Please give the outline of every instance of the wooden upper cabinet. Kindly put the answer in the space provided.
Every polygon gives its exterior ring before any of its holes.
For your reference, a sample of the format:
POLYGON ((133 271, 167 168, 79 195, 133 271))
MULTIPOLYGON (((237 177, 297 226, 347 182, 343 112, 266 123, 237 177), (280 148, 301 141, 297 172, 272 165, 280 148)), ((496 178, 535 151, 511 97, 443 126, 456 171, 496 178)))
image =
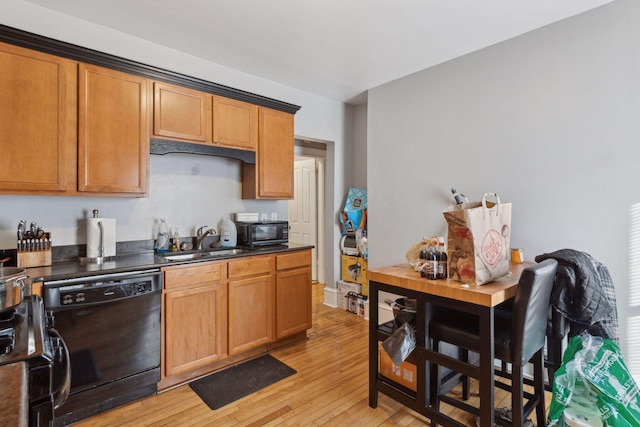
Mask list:
POLYGON ((78 191, 84 192, 133 196, 145 195, 147 191, 149 154, 149 81, 144 78, 88 64, 79 64, 78 159, 78 191))
POLYGON ((160 138, 170 139, 189 142, 204 143, 256 151, 258 136, 258 107, 252 104, 160 82, 154 82, 153 107, 153 135, 160 138))
POLYGON ((154 82, 153 125, 153 135, 161 137, 206 143, 211 141, 211 95, 201 92, 173 85, 158 82, 154 82))
POLYGON ((218 96, 213 96, 213 142, 219 144, 231 147, 251 150, 255 151, 258 143, 258 106, 244 102, 218 96))
POLYGON ((293 199, 294 119, 293 114, 260 107, 259 112, 259 139, 256 165, 242 164, 242 171, 243 181, 242 192, 243 199, 293 199))
POLYGON ((62 193, 74 186, 75 164, 74 150, 75 144, 74 113, 75 89, 75 74, 72 62, 58 57, 6 44, 0 42, 0 191, 19 194, 62 193), (69 171, 69 161, 73 170, 69 171))

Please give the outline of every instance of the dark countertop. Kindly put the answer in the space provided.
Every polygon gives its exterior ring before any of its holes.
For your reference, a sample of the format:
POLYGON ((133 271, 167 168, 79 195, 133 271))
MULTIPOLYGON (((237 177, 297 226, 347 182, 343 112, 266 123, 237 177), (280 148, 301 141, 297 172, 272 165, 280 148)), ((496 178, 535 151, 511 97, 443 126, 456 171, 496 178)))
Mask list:
MULTIPOLYGON (((278 245, 259 248, 241 248, 250 249, 246 253, 178 261, 169 261, 161 255, 150 252, 122 255, 111 258, 101 263, 84 263, 79 260, 55 262, 50 266, 28 268, 27 273, 31 282, 59 280, 105 274, 155 269, 171 265, 194 263, 276 253, 294 251, 313 248, 312 245, 290 243, 285 245, 278 245)), ((177 252, 175 253, 167 253, 167 255, 188 253, 190 252, 177 252)))

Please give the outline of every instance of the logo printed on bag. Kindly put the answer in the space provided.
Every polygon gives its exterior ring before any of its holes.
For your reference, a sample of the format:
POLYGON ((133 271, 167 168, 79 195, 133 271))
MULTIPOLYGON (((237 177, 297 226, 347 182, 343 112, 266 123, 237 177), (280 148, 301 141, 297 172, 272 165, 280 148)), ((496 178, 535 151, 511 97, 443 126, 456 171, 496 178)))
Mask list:
POLYGON ((469 229, 465 226, 466 227, 452 227, 451 230, 454 235, 455 236, 462 239, 468 239, 472 241, 473 237, 469 229))
POLYGON ((481 254, 482 258, 489 266, 494 267, 498 264, 502 257, 502 238, 500 234, 495 230, 491 228, 485 235, 482 242, 481 249, 481 254))

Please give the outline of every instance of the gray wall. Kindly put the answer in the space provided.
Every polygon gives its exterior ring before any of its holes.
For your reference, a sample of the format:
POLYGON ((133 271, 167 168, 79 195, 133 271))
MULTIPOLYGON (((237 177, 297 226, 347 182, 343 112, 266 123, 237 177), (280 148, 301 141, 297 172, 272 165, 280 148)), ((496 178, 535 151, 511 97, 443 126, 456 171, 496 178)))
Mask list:
POLYGON ((354 108, 354 142, 353 147, 354 157, 353 168, 354 172, 353 187, 367 189, 367 108, 367 104, 362 104, 354 108))
POLYGON ((441 212, 448 204, 452 185, 476 201, 486 192, 497 192, 504 201, 513 203, 511 247, 523 247, 526 261, 531 261, 538 254, 568 247, 588 252, 608 266, 615 282, 620 323, 633 322, 622 330, 623 349, 629 350, 630 363, 639 368, 640 351, 633 351, 634 317, 639 316, 640 280, 637 274, 640 246, 637 230, 640 225, 640 86, 640 5, 634 0, 618 0, 610 4, 373 89, 368 96, 368 180, 370 217, 369 222, 370 268, 402 262, 407 249, 424 235, 446 235, 446 223, 441 212))

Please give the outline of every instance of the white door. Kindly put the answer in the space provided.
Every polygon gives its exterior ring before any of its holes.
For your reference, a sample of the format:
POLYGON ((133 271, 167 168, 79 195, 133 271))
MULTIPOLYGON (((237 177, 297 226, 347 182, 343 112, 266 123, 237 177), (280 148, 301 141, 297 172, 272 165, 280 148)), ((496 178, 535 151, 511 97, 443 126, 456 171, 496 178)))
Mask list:
POLYGON ((288 218, 290 227, 289 234, 289 242, 311 245, 315 246, 312 252, 312 281, 318 281, 317 262, 317 192, 316 161, 314 158, 306 158, 302 160, 296 160, 294 164, 294 198, 289 204, 289 209, 288 218))

